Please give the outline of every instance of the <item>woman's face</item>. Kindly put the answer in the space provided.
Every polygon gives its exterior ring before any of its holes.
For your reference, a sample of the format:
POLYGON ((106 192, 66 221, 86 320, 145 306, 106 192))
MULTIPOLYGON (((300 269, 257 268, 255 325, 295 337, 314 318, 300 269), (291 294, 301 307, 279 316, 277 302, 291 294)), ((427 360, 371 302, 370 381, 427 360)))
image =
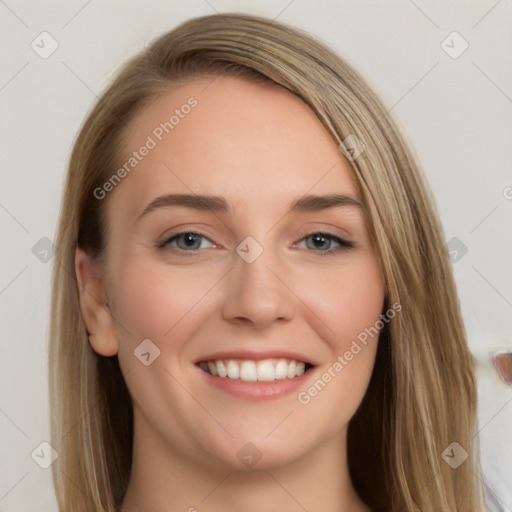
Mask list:
POLYGON ((114 321, 100 324, 98 338, 116 332, 119 362, 134 403, 137 442, 157 450, 160 455, 196 461, 204 467, 267 468, 291 462, 315 450, 342 446, 348 422, 362 400, 372 372, 378 340, 368 335, 365 346, 357 337, 378 321, 384 305, 384 286, 365 221, 361 198, 350 166, 313 113, 300 99, 276 85, 256 83, 237 78, 222 77, 191 81, 157 98, 137 115, 126 137, 122 159, 130 173, 105 197, 107 221, 110 228, 103 283, 114 321), (208 366, 215 373, 229 372, 226 378, 206 372, 208 366), (304 362, 314 366, 300 376, 304 362))

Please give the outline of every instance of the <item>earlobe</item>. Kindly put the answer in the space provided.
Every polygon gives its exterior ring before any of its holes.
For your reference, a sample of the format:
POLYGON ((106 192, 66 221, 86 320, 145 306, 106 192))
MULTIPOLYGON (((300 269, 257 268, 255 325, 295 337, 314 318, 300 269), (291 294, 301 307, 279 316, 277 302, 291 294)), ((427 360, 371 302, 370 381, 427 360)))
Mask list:
POLYGON ((119 342, 107 300, 104 288, 104 277, 97 261, 81 249, 77 248, 75 254, 75 269, 79 293, 80 308, 85 325, 89 335, 89 340, 93 349, 102 356, 111 356, 117 354, 119 350, 119 342))
MULTIPOLYGON (((112 329, 107 330, 106 333, 104 329, 97 329, 98 334, 91 332, 89 335, 89 340, 92 347, 98 354, 105 356, 113 356, 117 354, 119 350, 119 342, 114 330, 112 329)), ((98 313, 99 316, 109 316, 107 318, 97 320, 100 325, 111 324, 111 316, 105 309, 101 309, 98 313)))

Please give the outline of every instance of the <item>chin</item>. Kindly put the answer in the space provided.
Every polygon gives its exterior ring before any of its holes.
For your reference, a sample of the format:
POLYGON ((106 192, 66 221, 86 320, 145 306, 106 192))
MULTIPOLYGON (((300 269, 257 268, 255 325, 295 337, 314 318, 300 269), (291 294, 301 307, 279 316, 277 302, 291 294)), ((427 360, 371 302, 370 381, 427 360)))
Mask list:
POLYGON ((230 470, 241 471, 257 471, 270 470, 291 464, 306 454, 303 441, 292 444, 290 438, 286 444, 278 440, 270 440, 261 435, 255 436, 252 438, 246 434, 243 438, 230 438, 227 442, 217 446, 210 444, 206 448, 210 456, 219 464, 230 470))

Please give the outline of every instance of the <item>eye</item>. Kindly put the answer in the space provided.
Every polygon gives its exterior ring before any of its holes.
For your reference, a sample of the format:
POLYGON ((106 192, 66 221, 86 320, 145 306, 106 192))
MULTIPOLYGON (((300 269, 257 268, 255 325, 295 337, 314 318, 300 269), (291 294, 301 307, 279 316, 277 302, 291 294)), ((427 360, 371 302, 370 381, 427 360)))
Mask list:
POLYGON ((178 249, 186 251, 194 251, 198 249, 204 249, 205 247, 201 245, 203 241, 211 241, 202 235, 198 233, 192 232, 183 232, 174 234, 169 238, 165 239, 157 245, 158 248, 162 248, 168 245, 175 245, 178 249))
MULTIPOLYGON (((325 232, 315 232, 304 237, 301 242, 305 240, 306 248, 319 253, 319 255, 332 255, 344 250, 354 249, 354 245, 341 237, 325 232), (337 244, 333 248, 333 244, 337 244)), ((182 251, 195 252, 200 249, 204 249, 208 247, 203 245, 203 242, 209 242, 211 247, 216 247, 209 239, 199 233, 187 231, 185 232, 176 233, 160 242, 156 245, 160 249, 170 245, 182 251)))
POLYGON ((353 249, 354 245, 346 240, 333 234, 322 232, 317 232, 308 235, 302 239, 306 244, 306 248, 319 252, 321 255, 334 254, 347 249, 353 249), (339 244, 333 248, 332 247, 333 242, 339 244))

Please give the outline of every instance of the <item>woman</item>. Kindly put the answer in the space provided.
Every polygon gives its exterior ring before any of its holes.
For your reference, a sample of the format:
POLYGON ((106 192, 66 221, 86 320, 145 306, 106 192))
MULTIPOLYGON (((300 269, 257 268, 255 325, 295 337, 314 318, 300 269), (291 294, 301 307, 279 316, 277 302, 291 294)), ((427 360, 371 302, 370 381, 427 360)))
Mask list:
POLYGON ((78 511, 194 510, 481 511, 483 506, 476 427, 476 386, 449 260, 433 198, 409 149, 377 96, 346 62, 308 35, 284 25, 248 15, 217 15, 194 19, 161 36, 125 66, 86 119, 72 152, 61 214, 54 273, 50 363, 53 444, 60 456, 53 469, 59 509, 78 511))

